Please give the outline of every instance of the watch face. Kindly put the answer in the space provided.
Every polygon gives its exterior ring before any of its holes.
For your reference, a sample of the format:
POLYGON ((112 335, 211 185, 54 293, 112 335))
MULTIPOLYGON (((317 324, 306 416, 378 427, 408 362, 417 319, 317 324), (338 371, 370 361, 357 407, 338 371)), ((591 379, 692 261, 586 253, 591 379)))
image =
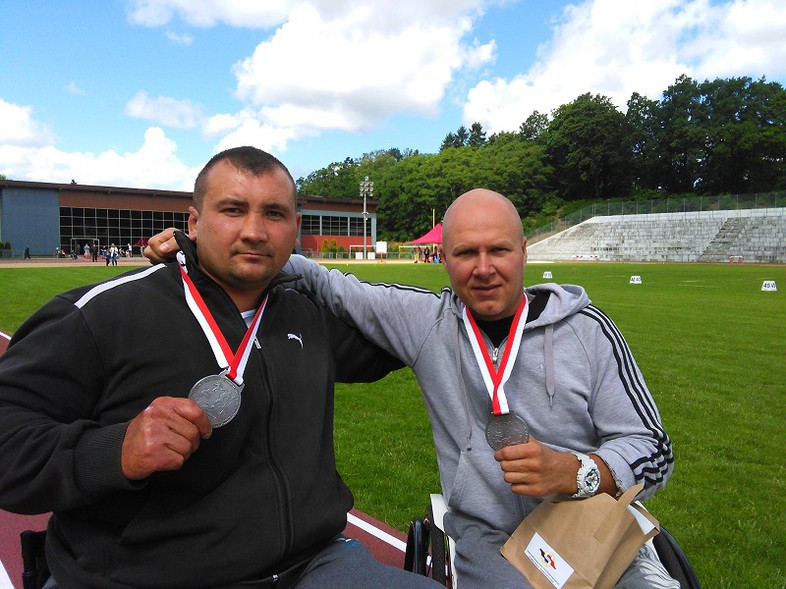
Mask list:
POLYGON ((577 484, 578 492, 572 497, 577 498, 589 497, 596 494, 600 486, 600 473, 596 463, 588 456, 578 453, 574 453, 579 460, 581 465, 577 474, 577 484))
POLYGON ((598 470, 593 468, 587 474, 585 478, 585 484, 589 492, 595 493, 599 487, 600 479, 598 470))

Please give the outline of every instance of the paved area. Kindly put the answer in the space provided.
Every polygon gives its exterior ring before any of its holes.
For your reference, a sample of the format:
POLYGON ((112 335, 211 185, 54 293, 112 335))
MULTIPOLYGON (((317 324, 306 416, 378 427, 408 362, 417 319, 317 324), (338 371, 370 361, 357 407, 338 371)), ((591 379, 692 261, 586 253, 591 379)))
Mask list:
MULTIPOLYGON (((105 262, 102 258, 95 262, 88 258, 80 257, 74 260, 70 258, 40 257, 36 257, 28 260, 18 258, 8 259, 0 258, 0 268, 29 267, 44 267, 91 266, 104 266, 105 262)), ((122 258, 118 260, 118 266, 136 266, 149 264, 147 259, 137 256, 129 258, 122 258)))
MULTIPOLYGON (((0 268, 27 267, 59 267, 89 265, 98 266, 105 265, 104 259, 100 259, 96 262, 91 262, 93 260, 80 257, 75 260, 70 258, 59 258, 47 257, 37 258, 25 260, 19 258, 7 259, 0 258, 0 268)), ((415 261, 408 259, 383 259, 367 260, 345 259, 328 259, 316 258, 315 261, 322 263, 363 264, 378 264, 382 263, 399 264, 413 264, 415 261)), ((149 264, 146 258, 137 256, 130 258, 122 258, 118 260, 118 265, 130 267, 149 264)))

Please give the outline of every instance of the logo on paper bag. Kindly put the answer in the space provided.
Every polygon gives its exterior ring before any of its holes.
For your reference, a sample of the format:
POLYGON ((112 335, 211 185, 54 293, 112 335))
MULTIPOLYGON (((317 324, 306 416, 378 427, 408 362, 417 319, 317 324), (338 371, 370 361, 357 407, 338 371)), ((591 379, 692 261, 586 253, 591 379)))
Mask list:
POLYGON ((573 573, 574 569, 536 532, 523 552, 536 567, 551 583, 557 589, 561 589, 573 573))
POLYGON ((542 562, 546 565, 556 570, 556 566, 553 555, 549 552, 545 552, 541 549, 540 551, 542 562))

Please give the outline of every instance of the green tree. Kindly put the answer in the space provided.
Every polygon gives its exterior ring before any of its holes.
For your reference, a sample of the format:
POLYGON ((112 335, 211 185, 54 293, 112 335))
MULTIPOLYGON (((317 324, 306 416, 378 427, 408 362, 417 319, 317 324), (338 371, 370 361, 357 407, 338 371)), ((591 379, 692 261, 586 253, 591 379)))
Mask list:
POLYGON ((378 200, 378 231, 382 239, 407 241, 431 228, 432 214, 439 221, 453 198, 473 187, 484 186, 507 195, 530 226, 580 205, 581 199, 629 198, 632 192, 662 194, 760 192, 786 188, 786 93, 780 84, 745 78, 696 82, 682 75, 655 101, 633 92, 624 115, 605 97, 587 93, 556 109, 551 118, 535 110, 516 131, 499 132, 487 138, 480 122, 447 134, 438 154, 424 154, 394 147, 372 151, 331 165, 297 180, 300 194, 359 199, 359 184, 366 176, 375 182, 373 199, 378 200))
POLYGON ((783 178, 786 149, 786 91, 778 84, 744 77, 703 82, 699 87, 702 99, 704 116, 702 123, 706 138, 706 157, 696 188, 697 192, 706 194, 758 192, 784 186, 778 180, 783 178))
POLYGON ((386 240, 409 241, 432 227, 432 214, 439 222, 450 203, 463 192, 476 187, 485 187, 499 192, 509 197, 522 215, 526 216, 534 207, 538 207, 545 197, 552 193, 553 171, 544 161, 544 148, 522 139, 516 134, 496 135, 483 146, 478 148, 468 146, 444 150, 436 155, 411 157, 397 164, 382 182, 380 204, 378 209, 380 233, 386 240))
POLYGON ((547 130, 549 122, 548 116, 537 111, 534 111, 519 128, 519 135, 526 140, 536 142, 540 140, 544 132, 547 130))
POLYGON ((553 194, 554 175, 553 170, 546 162, 544 147, 523 139, 517 133, 506 136, 498 136, 480 151, 478 158, 488 163, 480 168, 484 170, 484 185, 505 195, 512 201, 521 216, 525 217, 541 208, 544 200, 553 194))
POLYGON ((444 138, 439 150, 441 152, 447 149, 451 148, 462 147, 458 143, 456 136, 453 132, 449 132, 444 138))
POLYGON ((382 182, 378 212, 380 233, 384 239, 403 241, 411 240, 432 227, 432 216, 439 223, 448 205, 460 194, 474 187, 486 185, 487 167, 478 156, 479 149, 468 147, 447 149, 435 155, 409 157, 394 168, 392 174, 382 182))
POLYGON ((446 136, 440 148, 440 152, 441 152, 449 148, 458 148, 466 146, 469 140, 470 134, 464 126, 460 126, 455 133, 449 132, 446 136))
POLYGON ((383 150, 378 150, 369 153, 365 153, 358 161, 356 176, 356 180, 358 184, 367 177, 376 183, 382 180, 400 161, 418 152, 409 150, 402 151, 396 148, 390 148, 383 150))
POLYGON ((299 193, 330 198, 352 198, 357 196, 358 164, 351 158, 347 157, 343 162, 335 162, 324 168, 311 173, 307 177, 297 179, 296 184, 299 193))
POLYGON ((627 103, 626 122, 630 135, 630 143, 632 162, 632 174, 633 188, 637 190, 657 190, 660 185, 660 179, 658 173, 658 147, 657 140, 659 120, 658 115, 659 102, 647 98, 634 91, 627 103))
POLYGON ((467 141, 467 145, 471 147, 480 147, 484 145, 487 141, 485 132, 482 127, 481 123, 476 122, 471 125, 469 132, 469 135, 467 141))
POLYGON ((546 162, 557 170, 556 179, 558 194, 566 200, 585 198, 608 198, 628 194, 630 187, 631 153, 629 135, 624 115, 616 108, 608 97, 588 93, 580 96, 572 102, 557 108, 545 134, 546 162))
POLYGON ((701 124, 705 116, 698 84, 684 74, 665 90, 658 111, 659 115, 657 140, 658 166, 657 175, 663 188, 670 193, 682 194, 692 192, 697 181, 699 181, 706 157, 705 147, 707 138, 701 124))
POLYGON ((379 236, 383 239, 395 241, 409 241, 430 227, 432 208, 436 208, 435 193, 431 188, 429 175, 430 161, 436 158, 436 155, 422 155, 418 154, 405 159, 398 163, 386 177, 375 183, 375 190, 378 191, 380 204, 377 210, 379 236))

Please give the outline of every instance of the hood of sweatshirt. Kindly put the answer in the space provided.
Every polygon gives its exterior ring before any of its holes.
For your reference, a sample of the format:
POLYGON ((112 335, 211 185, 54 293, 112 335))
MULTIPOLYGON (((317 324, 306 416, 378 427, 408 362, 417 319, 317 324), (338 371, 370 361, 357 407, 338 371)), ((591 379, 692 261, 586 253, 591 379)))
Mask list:
POLYGON ((525 329, 532 329, 554 324, 563 319, 574 314, 591 303, 585 290, 580 286, 567 284, 561 285, 550 283, 545 283, 532 286, 525 289, 526 294, 531 298, 541 293, 549 293, 549 299, 547 305, 538 317, 527 322, 525 329))

